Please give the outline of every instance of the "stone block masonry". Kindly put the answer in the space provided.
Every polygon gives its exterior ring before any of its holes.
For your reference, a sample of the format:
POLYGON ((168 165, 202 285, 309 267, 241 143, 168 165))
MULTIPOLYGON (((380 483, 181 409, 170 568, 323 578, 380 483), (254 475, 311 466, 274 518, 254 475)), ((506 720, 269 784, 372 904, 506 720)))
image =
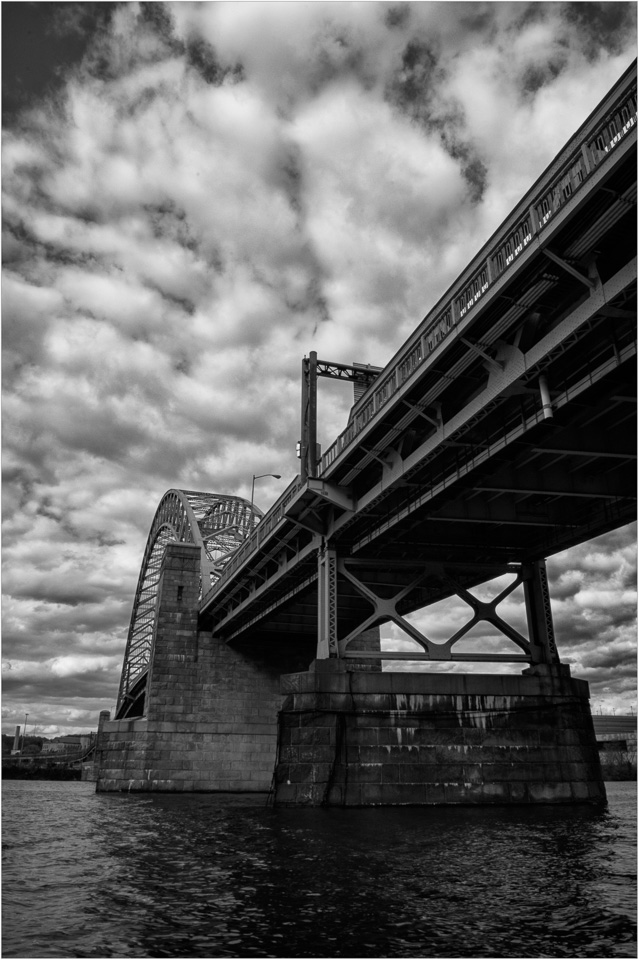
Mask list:
MULTIPOLYGON (((168 544, 160 576, 143 718, 110 721, 101 714, 95 764, 98 791, 269 792, 275 775, 275 803, 282 805, 354 805, 600 802, 605 796, 586 683, 570 677, 568 666, 535 666, 520 676, 363 671, 366 662, 329 660, 311 662, 315 650, 289 637, 285 642, 262 637, 241 646, 230 646, 207 632, 197 618, 200 583, 200 548, 189 544, 168 544)), ((380 641, 372 634, 361 639, 369 650, 380 641)))
POLYGON ((494 804, 601 802, 606 799, 585 681, 571 679, 568 666, 540 666, 527 670, 523 676, 454 674, 348 673, 338 661, 317 662, 315 671, 282 677, 282 688, 286 697, 280 717, 275 801, 280 805, 369 806, 375 805, 494 804))
POLYGON ((101 720, 96 762, 98 791, 227 791, 250 792, 268 791, 272 784, 277 742, 277 715, 281 706, 280 677, 283 672, 307 667, 314 652, 296 648, 294 655, 277 643, 230 647, 199 627, 198 610, 200 567, 200 549, 192 544, 172 543, 167 546, 159 583, 154 642, 147 685, 145 716, 135 720, 101 720))

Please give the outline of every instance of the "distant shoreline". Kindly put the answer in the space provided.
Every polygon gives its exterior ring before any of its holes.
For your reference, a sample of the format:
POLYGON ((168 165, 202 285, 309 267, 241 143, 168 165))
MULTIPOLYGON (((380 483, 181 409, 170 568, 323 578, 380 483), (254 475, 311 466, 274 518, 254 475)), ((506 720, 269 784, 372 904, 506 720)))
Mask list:
POLYGON ((14 762, 9 764, 2 763, 2 779, 32 780, 81 781, 81 770, 63 766, 47 766, 28 763, 19 764, 14 762))

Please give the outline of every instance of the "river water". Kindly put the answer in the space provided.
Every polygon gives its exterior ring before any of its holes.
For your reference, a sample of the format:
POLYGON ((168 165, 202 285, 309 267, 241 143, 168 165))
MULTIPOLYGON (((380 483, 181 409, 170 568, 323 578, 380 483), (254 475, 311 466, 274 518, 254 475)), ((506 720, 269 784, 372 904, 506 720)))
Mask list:
POLYGON ((609 783, 607 809, 585 807, 306 809, 272 810, 261 796, 96 794, 92 783, 6 780, 3 784, 3 957, 191 957, 636 957, 636 783, 609 783))

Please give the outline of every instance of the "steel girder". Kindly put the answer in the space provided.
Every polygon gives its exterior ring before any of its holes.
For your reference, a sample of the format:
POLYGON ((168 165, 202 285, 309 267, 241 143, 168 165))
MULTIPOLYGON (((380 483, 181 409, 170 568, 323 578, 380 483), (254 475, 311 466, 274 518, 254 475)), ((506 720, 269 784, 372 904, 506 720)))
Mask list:
POLYGON ((263 514, 259 509, 241 497, 174 489, 170 489, 162 498, 152 522, 143 557, 131 617, 116 710, 117 718, 126 715, 132 701, 137 700, 144 691, 144 677, 148 669, 153 645, 157 598, 162 561, 167 544, 171 542, 193 543, 200 547, 202 576, 201 595, 216 583, 230 558, 246 539, 263 514))
MULTIPOLYGON (((604 431, 589 423, 586 436, 572 426, 569 435, 548 433, 531 441, 531 453, 557 453, 557 463, 527 463, 522 453, 517 460, 512 448, 524 443, 545 419, 536 384, 548 365, 573 349, 578 351, 585 336, 594 328, 607 352, 590 357, 590 347, 574 369, 569 362, 565 381, 551 395, 557 422, 574 404, 583 405, 588 390, 632 361, 636 350, 634 342, 615 344, 609 324, 600 324, 600 316, 634 287, 636 264, 634 258, 604 284, 597 284, 589 296, 559 321, 555 327, 523 351, 503 346, 503 368, 491 373, 482 391, 448 416, 443 408, 433 422, 434 431, 404 456, 378 444, 383 466, 382 477, 359 494, 324 477, 308 480, 278 514, 278 523, 271 527, 272 544, 264 536, 259 554, 260 564, 280 552, 285 541, 294 543, 300 529, 308 530, 303 546, 295 546, 285 561, 257 568, 257 556, 246 560, 246 572, 228 584, 230 567, 206 602, 207 612, 213 614, 213 630, 229 641, 275 617, 276 612, 317 579, 317 569, 311 569, 311 556, 320 549, 323 537, 334 541, 343 556, 364 557, 379 537, 393 538, 393 529, 414 520, 418 525, 430 514, 439 525, 464 526, 487 524, 491 531, 499 524, 518 530, 539 529, 549 551, 533 555, 523 547, 509 551, 510 560, 537 560, 566 546, 562 537, 570 537, 571 514, 564 514, 564 503, 545 505, 540 513, 519 510, 509 493, 583 499, 587 515, 579 520, 587 538, 603 531, 590 525, 610 513, 609 529, 620 523, 635 506, 634 485, 629 499, 619 481, 609 483, 558 458, 608 458, 627 472, 634 466, 632 433, 617 450, 617 436, 609 425, 604 431), (497 463, 490 477, 474 479, 479 468, 497 463), (516 401, 520 391, 532 398, 523 414, 516 401), (456 502, 447 503, 447 493, 455 487, 460 490, 456 502), (503 494, 499 501, 489 502, 486 495, 492 486, 492 494, 503 494), (484 417, 491 416, 488 434, 483 436, 484 417), (476 489, 485 495, 476 500, 468 499, 476 489), (612 515, 618 507, 621 511, 619 521, 612 515)), ((400 555, 390 545, 377 562, 389 563, 400 555)), ((392 432, 395 427, 388 409, 383 429, 392 432)), ((405 432, 413 425, 398 413, 400 428, 405 432)), ((409 412, 415 420, 420 414, 414 406, 409 412)), ((410 543, 404 552, 409 557, 414 551, 410 543)))
MULTIPOLYGON (((515 578, 490 601, 482 601, 469 591, 454 574, 454 570, 437 564, 406 565, 405 583, 385 584, 366 583, 366 571, 371 572, 371 563, 351 559, 337 560, 337 570, 371 606, 371 614, 339 640, 335 651, 322 649, 321 622, 318 643, 318 658, 330 656, 357 659, 450 661, 554 663, 559 661, 554 635, 545 561, 507 566, 504 571, 494 569, 492 573, 498 575, 505 571, 515 578), (447 584, 451 592, 471 607, 474 615, 444 642, 434 642, 402 615, 397 605, 425 580, 433 578, 447 584), (362 652, 348 649, 350 643, 367 629, 389 621, 393 622, 422 648, 423 653, 390 651, 362 652), (453 651, 453 646, 479 622, 487 622, 521 651, 502 653, 474 651, 463 653, 453 651), (529 637, 523 635, 497 612, 497 608, 519 585, 523 585, 529 637)), ((337 583, 333 591, 335 634, 337 636, 337 583)))

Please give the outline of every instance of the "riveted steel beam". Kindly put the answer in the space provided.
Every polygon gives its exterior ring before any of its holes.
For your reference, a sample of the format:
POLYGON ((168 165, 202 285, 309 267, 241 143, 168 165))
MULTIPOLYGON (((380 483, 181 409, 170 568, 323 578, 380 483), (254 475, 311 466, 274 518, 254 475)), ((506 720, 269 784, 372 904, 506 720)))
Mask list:
POLYGON ((539 560, 525 565, 522 570, 529 634, 535 649, 537 662, 558 663, 559 659, 555 638, 545 560, 539 560))
MULTIPOLYGON (((587 326, 603 304, 613 299, 634 279, 637 261, 633 259, 602 287, 598 289, 525 354, 523 360, 524 369, 534 376, 543 366, 543 362, 561 347, 565 340, 574 336, 582 326, 587 326)), ((403 508, 385 519, 383 527, 385 531, 402 520, 407 514, 432 500, 435 495, 479 465, 493 457, 538 424, 542 418, 541 412, 523 419, 518 426, 504 432, 503 438, 494 441, 482 451, 469 455, 465 462, 456 466, 454 472, 413 499, 411 505, 403 508)), ((518 365, 513 368, 510 377, 505 370, 504 375, 488 382, 486 389, 444 424, 448 440, 461 436, 473 422, 479 422, 486 413, 501 402, 507 388, 522 376, 518 365)), ((576 384, 565 389, 552 401, 556 410, 576 398, 579 394, 634 354, 629 350, 604 361, 576 384)), ((403 474, 409 474, 425 462, 435 459, 442 446, 442 439, 439 433, 428 438, 403 460, 403 474)), ((387 483, 380 481, 358 497, 358 510, 366 510, 387 493, 387 483)), ((372 529, 352 546, 354 553, 373 540, 382 528, 372 529)), ((336 532, 344 522, 338 519, 335 524, 336 532)), ((544 446, 552 447, 547 440, 544 446)))
MULTIPOLYGON (((498 614, 497 608, 523 581, 522 568, 508 570, 515 578, 491 601, 481 601, 468 591, 452 574, 448 569, 439 565, 426 564, 406 583, 397 585, 393 596, 379 596, 379 584, 367 583, 361 578, 366 567, 360 565, 357 569, 361 576, 356 576, 351 569, 351 561, 339 560, 337 566, 338 573, 349 581, 358 593, 366 599, 372 608, 372 613, 339 641, 340 656, 349 657, 348 646, 366 629, 384 622, 392 621, 420 646, 422 652, 416 657, 399 655, 400 659, 456 660, 460 658, 471 660, 494 659, 505 662, 513 661, 537 662, 542 659, 541 654, 532 643, 498 614), (396 606, 406 596, 412 592, 427 578, 434 575, 446 584, 450 593, 456 595, 471 607, 474 615, 445 642, 434 642, 412 623, 402 616, 396 606), (523 654, 487 654, 480 652, 458 656, 452 648, 479 622, 488 622, 500 633, 522 650, 523 654)), ((386 650, 369 654, 369 658, 385 659, 386 650)))
POLYGON ((595 286, 595 283, 588 277, 577 270, 570 264, 547 248, 542 248, 542 251, 547 258, 558 265, 565 271, 592 290, 595 286))
POLYGON ((337 620, 338 614, 337 591, 337 553, 324 539, 318 552, 318 622, 317 659, 337 658, 339 654, 337 635, 337 620))

